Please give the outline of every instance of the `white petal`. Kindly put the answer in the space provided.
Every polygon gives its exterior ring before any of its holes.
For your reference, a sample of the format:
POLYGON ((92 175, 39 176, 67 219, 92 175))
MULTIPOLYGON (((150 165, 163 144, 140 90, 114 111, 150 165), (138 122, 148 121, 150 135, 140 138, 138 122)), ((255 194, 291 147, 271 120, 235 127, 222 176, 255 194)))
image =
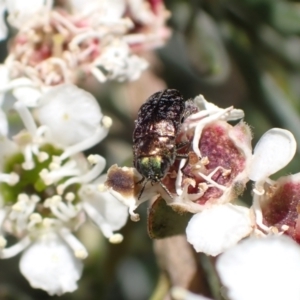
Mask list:
POLYGON ((118 230, 123 227, 126 223, 128 218, 128 208, 122 203, 114 197, 108 192, 104 192, 102 193, 98 193, 98 197, 93 199, 89 199, 89 203, 97 210, 99 214, 101 214, 111 227, 113 231, 118 230))
MULTIPOLYGON (((112 231, 118 230, 123 227, 126 223, 128 218, 128 208, 121 202, 113 196, 107 191, 100 192, 97 188, 97 184, 93 185, 87 185, 83 186, 79 192, 81 199, 86 202, 94 208, 94 210, 97 214, 88 214, 95 222, 99 227, 108 225, 112 231)), ((107 178, 102 176, 101 179, 107 178)))
POLYGON ((111 80, 116 80, 120 81, 129 80, 136 80, 144 70, 148 67, 148 63, 143 59, 137 56, 132 54, 129 46, 124 41, 116 39, 110 44, 103 48, 101 55, 95 62, 95 66, 99 67, 101 69, 105 69, 106 73, 106 77, 111 80))
POLYGON ((228 297, 232 300, 264 300, 268 299, 277 300, 281 300, 285 299, 292 300, 300 300, 300 287, 299 283, 300 273, 300 247, 292 240, 286 236, 272 236, 259 239, 254 238, 243 241, 240 244, 221 255, 216 264, 217 270, 222 282, 228 289, 228 297))
POLYGON ((68 5, 73 13, 83 12, 88 7, 92 7, 95 9, 100 5, 98 0, 88 0, 84 1, 80 0, 69 0, 67 1, 68 5))
POLYGON ((8 11, 11 14, 30 13, 30 12, 35 11, 39 8, 43 7, 45 0, 31 0, 30 5, 29 3, 22 0, 7 0, 6 3, 8 11))
POLYGON ((22 255, 20 263, 20 268, 21 272, 30 283, 32 287, 42 289, 46 291, 51 295, 55 294, 60 295, 67 292, 72 292, 77 289, 77 280, 81 277, 83 265, 81 261, 75 258, 72 251, 63 240, 54 234, 49 234, 38 240, 27 249, 22 255))
POLYGON ((26 78, 21 78, 17 80, 21 87, 18 87, 13 90, 13 94, 18 100, 22 101, 25 105, 29 107, 35 107, 38 101, 41 96, 41 92, 37 89, 33 87, 33 85, 32 81, 26 78))
POLYGON ((111 0, 107 1, 91 0, 81 1, 83 0, 68 0, 68 3, 73 13, 90 14, 96 11, 97 10, 101 11, 101 19, 102 23, 105 20, 110 20, 110 22, 115 19, 120 19, 125 12, 126 6, 126 4, 124 0, 111 0))
POLYGON ((45 7, 45 0, 30 0, 30 2, 22 0, 10 0, 6 1, 7 5, 7 9, 9 13, 9 20, 12 25, 20 29, 23 24, 35 16, 33 15, 37 13, 44 7, 45 7))
POLYGON ((244 237, 250 234, 252 230, 252 223, 249 209, 245 207, 237 206, 230 204, 226 204, 224 205, 217 205, 203 211, 203 212, 195 214, 190 220, 186 229, 187 239, 189 243, 191 243, 197 252, 203 252, 209 255, 215 256, 221 253, 227 249, 233 246, 244 237))
POLYGON ((8 132, 8 124, 7 119, 5 114, 2 110, 1 108, 0 110, 0 135, 3 136, 7 136, 8 132))
POLYGON ((250 170, 249 178, 254 181, 259 181, 264 179, 275 173, 284 167, 290 162, 294 155, 296 150, 296 142, 294 137, 292 133, 287 130, 277 128, 273 128, 266 132, 261 138, 258 142, 254 150, 253 158, 252 163, 250 170))
POLYGON ((42 99, 41 106, 37 108, 37 116, 40 123, 49 127, 56 141, 61 144, 67 146, 75 144, 87 139, 94 134, 99 127, 102 116, 100 108, 95 98, 89 93, 72 85, 61 85, 50 90, 42 99))

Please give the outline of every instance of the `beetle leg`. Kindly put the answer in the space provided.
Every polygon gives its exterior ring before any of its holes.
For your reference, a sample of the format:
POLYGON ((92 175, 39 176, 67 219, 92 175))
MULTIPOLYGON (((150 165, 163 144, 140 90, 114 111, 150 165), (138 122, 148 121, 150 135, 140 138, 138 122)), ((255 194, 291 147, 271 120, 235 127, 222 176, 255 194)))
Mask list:
POLYGON ((191 146, 191 142, 189 141, 184 141, 186 142, 182 142, 176 145, 176 149, 179 150, 188 145, 189 143, 191 146))
POLYGON ((143 182, 145 179, 145 177, 141 177, 143 178, 134 184, 139 184, 143 182))
POLYGON ((188 153, 186 154, 177 154, 175 158, 175 159, 179 160, 189 158, 189 154, 188 153))
MULTIPOLYGON (((146 180, 138 196, 138 199, 139 201, 144 191, 146 185, 148 181, 149 180, 146 180)), ((142 183, 145 179, 143 176, 142 181, 137 182, 139 183, 142 183)))
POLYGON ((173 198, 173 197, 170 192, 164 184, 160 181, 159 182, 159 183, 164 190, 169 196, 172 200, 173 198))
POLYGON ((189 144, 189 148, 187 153, 180 154, 176 153, 176 156, 175 158, 176 160, 183 159, 187 159, 185 158, 189 159, 189 152, 191 144, 191 142, 189 141, 185 141, 187 142, 182 142, 176 145, 176 151, 177 153, 177 150, 179 150, 183 148, 189 144))

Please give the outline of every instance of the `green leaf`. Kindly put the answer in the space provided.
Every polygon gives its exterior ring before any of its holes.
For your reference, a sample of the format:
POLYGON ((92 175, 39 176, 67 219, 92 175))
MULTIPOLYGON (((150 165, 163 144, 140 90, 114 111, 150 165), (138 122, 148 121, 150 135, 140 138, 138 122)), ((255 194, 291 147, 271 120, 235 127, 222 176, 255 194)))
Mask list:
POLYGON ((167 205, 164 199, 158 198, 153 204, 149 210, 148 219, 148 232, 149 236, 153 239, 158 239, 186 233, 185 232, 186 227, 193 214, 187 212, 182 214, 175 212, 171 207, 167 205))

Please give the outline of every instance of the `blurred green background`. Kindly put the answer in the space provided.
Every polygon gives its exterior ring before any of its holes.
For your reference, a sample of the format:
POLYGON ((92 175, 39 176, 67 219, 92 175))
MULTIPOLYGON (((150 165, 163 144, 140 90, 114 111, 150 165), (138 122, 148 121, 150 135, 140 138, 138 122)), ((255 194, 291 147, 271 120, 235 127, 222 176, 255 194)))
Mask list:
MULTIPOLYGON (((152 53, 141 53, 150 62, 150 67, 137 82, 127 83, 108 83, 82 82, 83 87, 95 94, 104 113, 112 118, 114 122, 108 137, 98 146, 91 149, 90 153, 99 153, 107 159, 107 168, 115 163, 128 166, 132 165, 131 137, 137 112, 140 106, 153 92, 166 87, 179 89, 185 98, 191 98, 202 93, 207 100, 221 107, 227 107, 232 105, 245 111, 245 120, 253 130, 253 146, 266 130, 272 127, 280 127, 290 130, 300 142, 300 1, 268 0, 220 0, 200 1, 168 0, 164 2, 172 15, 169 21, 173 34, 166 46, 152 53)), ((125 238, 121 245, 112 245, 107 242, 93 224, 86 224, 78 233, 80 238, 89 250, 90 256, 84 261, 85 267, 77 292, 59 297, 51 297, 42 291, 32 289, 19 272, 18 267, 19 257, 0 261, 0 299, 18 299, 22 300, 39 299, 81 299, 126 300, 163 299, 156 288, 161 286, 160 272, 153 249, 153 243, 147 235, 147 203, 138 209, 142 221, 135 223, 129 221, 121 231, 125 238)), ((300 172, 300 147, 294 160, 274 178, 291 173, 300 172)), ((209 261, 202 257, 195 258, 199 265, 204 262, 204 271, 209 285, 214 280, 213 273, 209 268, 209 261)), ((7 41, 0 44, 2 62, 5 58, 7 53, 7 41)), ((250 203, 251 198, 249 188, 242 198, 245 202, 250 203)), ((199 290, 210 295, 209 287, 205 283, 199 290)), ((221 299, 219 295, 212 293, 216 298, 221 299)), ((174 242, 174 248, 179 246, 174 242)))

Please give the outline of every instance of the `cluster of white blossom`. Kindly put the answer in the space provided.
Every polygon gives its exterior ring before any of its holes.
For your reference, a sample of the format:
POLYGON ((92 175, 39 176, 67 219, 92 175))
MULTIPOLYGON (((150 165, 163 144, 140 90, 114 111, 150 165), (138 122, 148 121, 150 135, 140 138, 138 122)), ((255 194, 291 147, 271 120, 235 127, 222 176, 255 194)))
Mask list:
POLYGON ((10 106, 1 113, 0 160, 0 198, 1 202, 0 215, 0 258, 9 258, 23 251, 20 263, 20 270, 33 287, 44 289, 50 294, 60 294, 73 291, 77 288, 77 282, 82 272, 82 261, 88 254, 84 246, 73 234, 88 217, 99 227, 105 237, 113 243, 121 242, 123 237, 113 231, 120 229, 127 222, 127 208, 107 192, 100 190, 99 186, 105 179, 100 175, 105 166, 105 159, 99 155, 84 156, 83 152, 101 141, 107 134, 112 121, 109 117, 103 116, 96 100, 91 94, 71 84, 55 86, 40 97, 34 108, 28 108, 22 100, 10 101, 10 106), (12 114, 14 111, 24 126, 20 132, 12 136, 6 114, 12 114))
MULTIPOLYGON (((285 167, 292 159, 296 150, 296 142, 292 133, 284 129, 272 128, 261 137, 252 154, 251 141, 252 137, 249 126, 242 120, 245 112, 231 107, 222 109, 206 101, 201 95, 193 100, 198 110, 185 119, 176 140, 177 145, 188 142, 193 150, 189 153, 189 159, 176 160, 162 181, 163 185, 170 191, 171 195, 165 191, 161 184, 148 181, 142 194, 140 192, 142 188, 141 177, 134 168, 121 168, 114 165, 108 172, 108 178, 104 185, 112 194, 129 207, 129 211, 132 220, 137 221, 140 216, 133 211, 143 202, 151 199, 155 201, 160 195, 176 211, 181 214, 187 212, 193 214, 186 228, 187 241, 192 244, 195 250, 212 256, 216 256, 225 252, 218 260, 217 267, 222 282, 228 289, 228 296, 230 300, 263 299, 300 299, 300 290, 296 282, 288 293, 284 291, 291 285, 290 280, 298 277, 300 266, 300 248, 293 240, 300 242, 299 220, 300 173, 282 177, 275 181, 268 177, 285 167), (253 202, 250 208, 236 203, 249 180, 253 181, 253 202), (273 264, 280 274, 290 274, 280 276, 274 271, 273 264), (241 120, 234 126, 227 122, 241 120), (117 184, 120 177, 124 178, 122 184, 117 184), (246 241, 238 244, 242 239, 249 237, 246 241), (284 250, 290 253, 287 259, 284 250), (280 237, 283 233, 290 237, 280 237)), ((174 294, 176 299, 202 299, 176 288, 174 294)))
MULTIPOLYGON (((3 17, 8 13, 7 20, 8 24, 16 30, 16 34, 10 42, 9 54, 4 64, 7 80, 23 79, 23 84, 38 86, 40 88, 66 83, 77 83, 86 80, 91 76, 95 77, 101 82, 108 80, 136 80, 148 64, 139 54, 143 51, 162 45, 170 35, 170 30, 165 26, 165 22, 169 15, 162 1, 134 0, 88 0, 84 1, 68 0, 59 1, 47 0, 36 0, 29 2, 18 0, 1 0, 0 7, 3 17)), ((0 24, 0 38, 6 38, 8 31, 3 18, 0 24)))

